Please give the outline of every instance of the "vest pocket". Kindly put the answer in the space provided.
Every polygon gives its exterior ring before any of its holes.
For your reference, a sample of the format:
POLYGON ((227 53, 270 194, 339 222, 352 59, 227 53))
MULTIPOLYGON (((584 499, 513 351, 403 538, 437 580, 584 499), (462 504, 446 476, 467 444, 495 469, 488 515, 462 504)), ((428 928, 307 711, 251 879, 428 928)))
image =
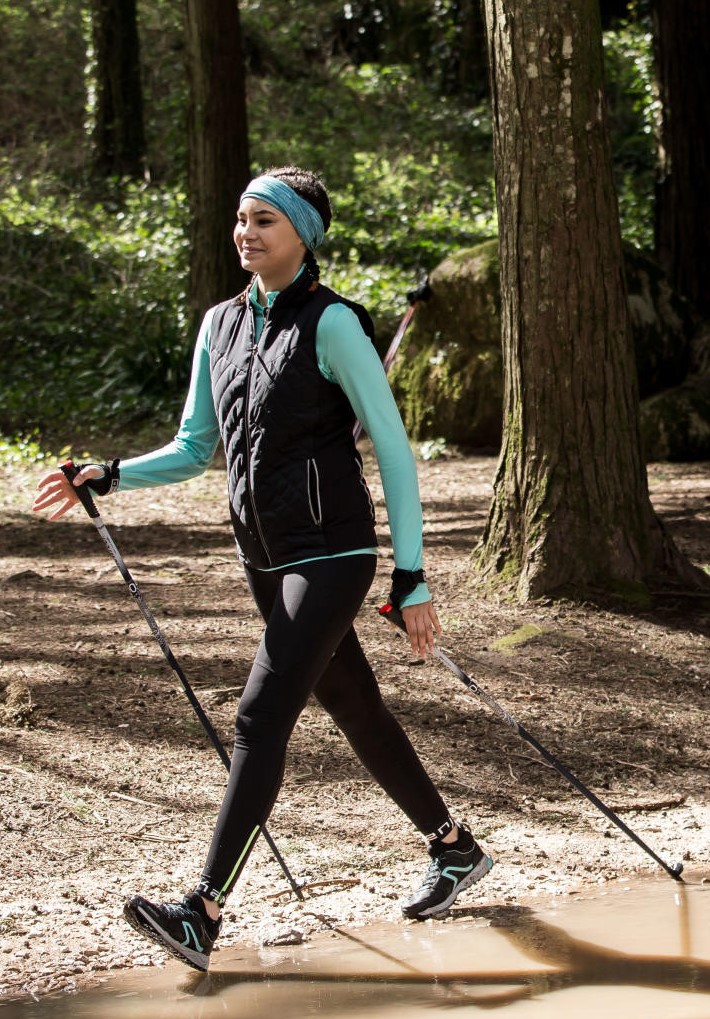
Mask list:
POLYGON ((373 523, 375 522, 375 507, 364 473, 362 460, 358 456, 356 459, 359 477, 359 482, 366 495, 370 516, 373 523))
POLYGON ((318 469, 316 461, 312 458, 307 461, 307 489, 310 513, 314 523, 320 528, 322 525, 322 512, 320 492, 320 481, 318 469))

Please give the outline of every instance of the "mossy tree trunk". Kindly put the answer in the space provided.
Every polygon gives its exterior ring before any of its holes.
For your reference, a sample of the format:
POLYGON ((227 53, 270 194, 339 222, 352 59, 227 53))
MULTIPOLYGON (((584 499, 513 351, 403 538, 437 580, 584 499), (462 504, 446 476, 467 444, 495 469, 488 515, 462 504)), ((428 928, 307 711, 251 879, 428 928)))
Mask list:
POLYGON ((237 0, 187 0, 186 11, 187 58, 190 89, 188 120, 189 159, 188 172, 191 214, 189 308, 193 326, 198 323, 208 307, 237 293, 245 281, 232 238, 240 193, 249 181, 249 162, 245 81, 240 20, 237 0))
POLYGON ((93 134, 94 166, 102 176, 127 176, 139 178, 145 174, 145 141, 139 41, 135 0, 91 0, 91 22, 95 64, 95 118, 93 134))
POLYGON ((705 316, 710 315, 710 206, 707 200, 707 187, 710 174, 710 109, 707 100, 708 64, 710 60, 710 0, 654 0, 654 42, 661 106, 661 122, 659 156, 659 177, 656 194, 656 255, 677 290, 690 299, 705 316))
POLYGON ((553 593, 588 594, 594 590, 633 590, 659 571, 701 575, 681 558, 652 510, 640 442, 637 385, 625 289, 616 198, 613 185, 603 87, 601 31, 598 0, 538 0, 530 5, 512 0, 485 0, 493 109, 500 257, 504 375, 504 434, 493 499, 480 552, 485 575, 512 586, 521 600, 553 593))

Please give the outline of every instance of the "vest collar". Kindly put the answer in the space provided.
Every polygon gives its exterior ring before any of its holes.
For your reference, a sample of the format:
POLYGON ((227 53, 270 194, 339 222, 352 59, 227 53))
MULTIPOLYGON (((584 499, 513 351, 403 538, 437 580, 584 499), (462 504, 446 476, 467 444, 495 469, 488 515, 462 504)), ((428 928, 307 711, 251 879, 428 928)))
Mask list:
MULTIPOLYGON (((317 280, 313 280, 303 265, 288 287, 281 291, 271 291, 267 292, 268 307, 273 309, 291 306, 299 307, 321 286, 317 280)), ((244 301, 248 301, 255 307, 261 307, 257 297, 256 280, 247 287, 241 296, 244 301)))

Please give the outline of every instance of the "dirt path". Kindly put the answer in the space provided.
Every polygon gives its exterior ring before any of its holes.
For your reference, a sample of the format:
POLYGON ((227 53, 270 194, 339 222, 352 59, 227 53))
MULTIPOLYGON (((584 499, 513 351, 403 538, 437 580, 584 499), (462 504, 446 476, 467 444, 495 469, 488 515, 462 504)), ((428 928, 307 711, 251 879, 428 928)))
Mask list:
MULTIPOLYGON (((68 523, 50 524, 27 514, 37 472, 5 472, 0 503, 0 761, 3 895, 0 904, 0 995, 39 994, 84 986, 106 968, 160 965, 162 952, 142 943, 120 917, 123 898, 135 892, 169 898, 190 888, 199 874, 225 774, 95 531, 79 511, 68 523)), ((427 568, 446 629, 445 648, 666 860, 684 859, 688 870, 710 875, 709 602, 682 596, 660 601, 654 611, 632 614, 559 603, 519 606, 480 600, 471 582, 468 554, 480 534, 491 492, 492 459, 454 458, 419 464, 426 523, 427 568)), ((662 872, 436 662, 412 662, 404 644, 375 614, 387 591, 391 561, 384 543, 380 570, 358 627, 384 691, 457 814, 469 820, 498 863, 482 889, 459 900, 507 902, 570 892, 634 871, 662 872)), ((228 907, 222 944, 257 943, 295 931, 294 938, 325 929, 324 915, 354 925, 398 916, 397 900, 416 884, 428 864, 418 836, 371 783, 326 716, 309 706, 293 734, 286 780, 268 828, 295 875, 312 884, 305 903, 296 901, 262 841, 228 907)), ((101 504, 104 518, 202 703, 229 746, 236 706, 261 629, 234 557, 220 471, 172 489, 118 496, 101 504)), ((698 564, 710 563, 710 465, 657 465, 650 470, 654 503, 684 551, 698 564)))

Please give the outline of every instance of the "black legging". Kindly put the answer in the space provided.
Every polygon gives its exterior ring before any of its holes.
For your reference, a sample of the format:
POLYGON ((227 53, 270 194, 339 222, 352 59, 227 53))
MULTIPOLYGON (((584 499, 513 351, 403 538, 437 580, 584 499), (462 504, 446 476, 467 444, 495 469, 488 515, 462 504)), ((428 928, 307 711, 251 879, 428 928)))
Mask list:
POLYGON ((422 766, 406 734, 384 704, 374 675, 351 625, 372 583, 377 559, 367 554, 319 560, 273 572, 247 571, 247 579, 266 626, 250 675, 239 704, 234 751, 226 790, 199 889, 200 893, 221 903, 233 887, 272 808, 282 781, 286 748, 294 726, 311 692, 331 715, 366 768, 423 834, 430 835, 449 821, 448 809, 422 766))

